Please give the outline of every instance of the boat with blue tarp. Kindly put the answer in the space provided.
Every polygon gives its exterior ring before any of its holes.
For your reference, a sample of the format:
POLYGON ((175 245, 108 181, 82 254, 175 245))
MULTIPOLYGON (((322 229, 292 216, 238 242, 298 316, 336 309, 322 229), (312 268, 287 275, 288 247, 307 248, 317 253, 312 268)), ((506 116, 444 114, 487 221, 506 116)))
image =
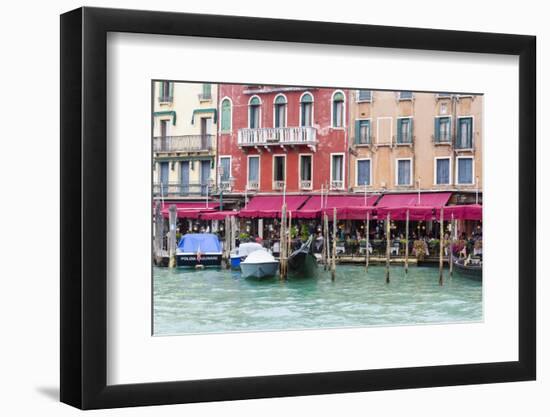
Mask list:
POLYGON ((188 267, 192 268, 201 267, 220 267, 222 259, 222 247, 217 235, 208 233, 186 234, 180 239, 176 252, 176 265, 179 267, 188 267))

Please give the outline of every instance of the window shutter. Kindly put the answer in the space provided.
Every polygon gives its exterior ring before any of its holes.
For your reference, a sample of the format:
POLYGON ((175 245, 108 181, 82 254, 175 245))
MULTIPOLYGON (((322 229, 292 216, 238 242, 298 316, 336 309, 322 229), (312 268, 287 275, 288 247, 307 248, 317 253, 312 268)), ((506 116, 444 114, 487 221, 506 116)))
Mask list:
POLYGON ((360 135, 361 129, 361 122, 360 120, 356 120, 355 123, 355 143, 357 144, 361 143, 361 139, 360 135))
POLYGON ((440 140, 440 119, 441 118, 437 117, 434 120, 434 137, 436 142, 439 142, 440 140))
POLYGON ((169 98, 173 98, 173 84, 175 83, 171 82, 168 82, 169 88, 169 98))
POLYGON ((402 120, 404 119, 398 119, 397 122, 397 143, 401 143, 402 141, 402 120))
POLYGON ((409 139, 410 143, 413 143, 414 140, 413 135, 414 130, 413 127, 413 118, 410 118, 409 121, 409 139))
POLYGON ((160 102, 162 100, 163 92, 164 82, 161 81, 157 83, 158 87, 158 98, 160 102))

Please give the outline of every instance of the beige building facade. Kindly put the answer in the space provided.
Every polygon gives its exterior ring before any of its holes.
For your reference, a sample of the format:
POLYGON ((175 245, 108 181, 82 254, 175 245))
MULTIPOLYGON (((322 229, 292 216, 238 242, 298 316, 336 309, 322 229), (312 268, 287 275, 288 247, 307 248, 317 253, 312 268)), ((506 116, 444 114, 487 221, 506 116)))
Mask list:
POLYGON ((205 198, 212 190, 216 176, 216 155, 217 111, 218 91, 217 84, 188 83, 164 81, 155 81, 153 91, 153 196, 171 199, 188 199, 205 198))
POLYGON ((471 202, 474 195, 479 197, 482 187, 483 95, 470 95, 362 90, 356 90, 350 99, 350 157, 349 178, 350 190, 357 192, 379 192, 451 191, 459 193, 457 202, 471 202))

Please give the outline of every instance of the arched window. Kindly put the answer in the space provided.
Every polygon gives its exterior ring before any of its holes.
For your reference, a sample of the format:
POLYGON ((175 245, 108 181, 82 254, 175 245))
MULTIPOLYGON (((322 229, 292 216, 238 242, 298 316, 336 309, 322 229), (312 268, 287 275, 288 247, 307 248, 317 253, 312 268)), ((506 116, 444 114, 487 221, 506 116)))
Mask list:
POLYGON ((340 128, 344 127, 344 94, 339 91, 333 94, 332 105, 332 126, 336 128, 340 128))
POLYGON ((231 131, 232 121, 232 116, 231 101, 229 98, 225 98, 222 100, 221 107, 221 131, 223 132, 227 132, 231 131))
POLYGON ((311 127, 313 123, 313 96, 309 93, 304 93, 300 100, 300 125, 303 127, 311 127))
POLYGON ((254 129, 260 128, 260 108, 261 102, 258 96, 253 96, 249 102, 249 128, 254 129))
POLYGON ((274 105, 274 128, 281 128, 286 127, 286 109, 287 101, 285 95, 279 95, 275 98, 274 105))

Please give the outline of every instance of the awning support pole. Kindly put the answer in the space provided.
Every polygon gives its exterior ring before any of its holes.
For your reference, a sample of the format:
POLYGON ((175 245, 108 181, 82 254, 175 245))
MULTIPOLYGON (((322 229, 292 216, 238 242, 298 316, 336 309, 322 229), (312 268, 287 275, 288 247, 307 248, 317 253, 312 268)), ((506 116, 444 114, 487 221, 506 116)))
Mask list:
POLYGON ((390 273, 389 269, 390 263, 390 243, 391 239, 390 232, 390 215, 389 211, 387 215, 386 226, 386 266, 385 275, 386 283, 390 284, 390 273))
POLYGON ((366 272, 368 272, 369 262, 369 234, 370 218, 370 214, 368 210, 367 209, 366 222, 365 228, 366 248, 366 259, 365 264, 366 272))
POLYGON ((406 214, 406 226, 405 241, 406 239, 405 246, 405 273, 408 274, 408 267, 409 247, 409 209, 407 209, 406 214))

